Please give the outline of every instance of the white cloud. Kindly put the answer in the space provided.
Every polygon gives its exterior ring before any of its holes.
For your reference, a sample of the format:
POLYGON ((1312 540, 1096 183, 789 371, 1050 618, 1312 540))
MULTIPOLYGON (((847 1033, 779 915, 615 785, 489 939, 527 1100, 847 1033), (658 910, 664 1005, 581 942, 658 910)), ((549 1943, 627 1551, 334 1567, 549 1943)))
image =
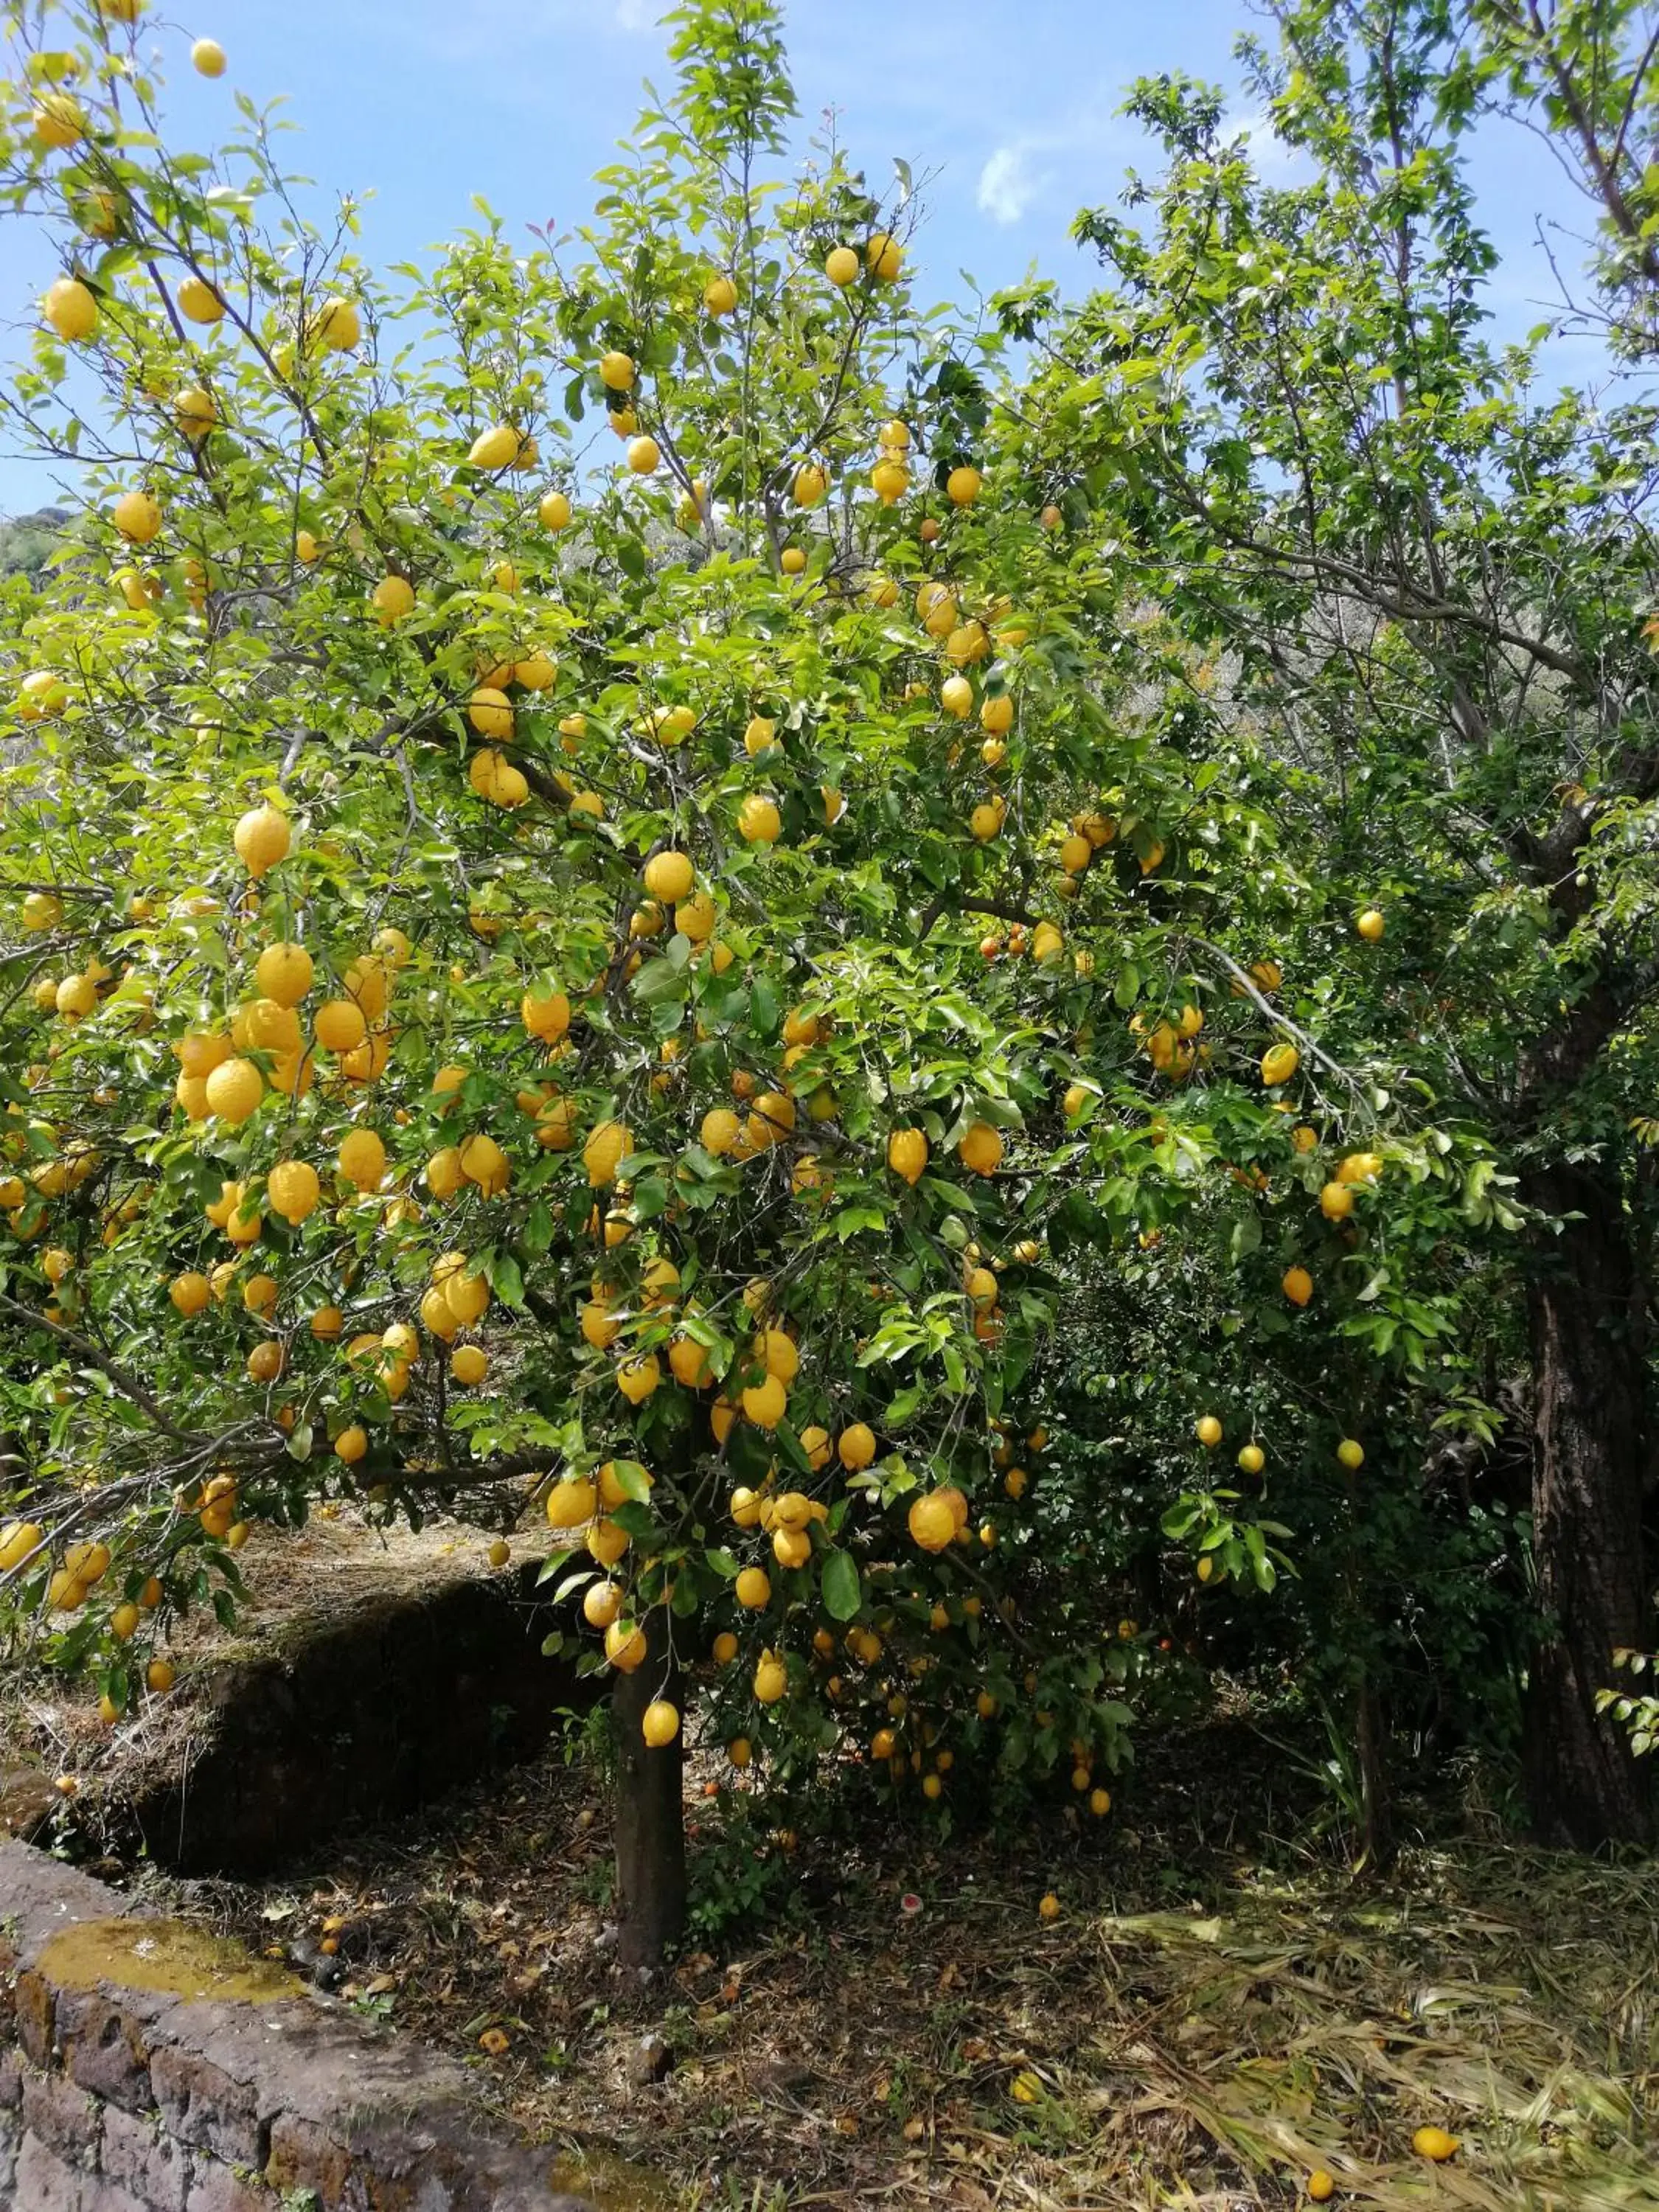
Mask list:
POLYGON ((1021 218, 1041 191, 1042 180, 1030 171, 1024 149, 1017 145, 1004 145, 995 149, 984 163, 978 181, 976 198, 979 209, 1000 225, 1012 225, 1021 218))
POLYGON ((1220 134, 1224 140, 1248 136, 1250 157, 1258 175, 1269 181, 1284 179, 1296 168, 1301 158, 1299 150, 1275 135, 1267 115, 1259 109, 1231 113, 1224 118, 1220 134))
POLYGON ((618 27, 626 31, 635 31, 653 27, 655 21, 655 0, 615 0, 615 19, 618 27))

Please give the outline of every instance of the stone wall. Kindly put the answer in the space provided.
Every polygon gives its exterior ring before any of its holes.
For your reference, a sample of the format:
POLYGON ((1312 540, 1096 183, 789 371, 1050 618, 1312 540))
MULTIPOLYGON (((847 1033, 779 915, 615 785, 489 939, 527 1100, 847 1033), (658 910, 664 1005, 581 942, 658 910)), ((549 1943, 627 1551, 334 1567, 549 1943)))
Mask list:
POLYGON ((549 2185, 549 2159, 477 2124, 477 2091, 461 2068, 313 1996, 289 1973, 187 1923, 145 1917, 115 1892, 21 1843, 0 1844, 0 2208, 18 2212, 593 2212, 549 2185))
POLYGON ((188 1873, 258 1874, 313 1847, 345 1821, 393 1818, 540 1748, 562 1708, 586 1708, 595 1687, 540 1650, 549 1628, 574 1622, 573 1600, 562 1618, 536 1588, 538 1561, 531 1559, 514 1573, 470 1576, 440 1585, 360 1596, 333 1620, 298 1616, 264 1647, 187 1675, 177 1696, 192 1701, 187 1759, 173 1738, 158 1770, 141 1778, 105 1765, 107 1838, 121 1849, 139 1845, 160 1863, 188 1873))

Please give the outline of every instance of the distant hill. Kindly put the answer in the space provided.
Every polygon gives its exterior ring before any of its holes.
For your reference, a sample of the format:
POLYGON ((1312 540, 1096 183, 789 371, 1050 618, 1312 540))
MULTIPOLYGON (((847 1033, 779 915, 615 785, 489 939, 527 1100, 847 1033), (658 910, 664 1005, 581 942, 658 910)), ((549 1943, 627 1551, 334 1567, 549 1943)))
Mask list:
POLYGON ((58 548, 72 518, 70 510, 48 507, 26 516, 0 520, 0 579, 22 572, 37 580, 48 556, 58 548))

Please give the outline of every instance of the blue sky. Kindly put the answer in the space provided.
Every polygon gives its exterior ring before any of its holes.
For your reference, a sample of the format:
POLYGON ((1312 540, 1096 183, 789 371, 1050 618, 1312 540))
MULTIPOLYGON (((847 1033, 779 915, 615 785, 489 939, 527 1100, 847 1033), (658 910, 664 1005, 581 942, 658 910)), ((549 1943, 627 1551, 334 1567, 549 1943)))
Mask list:
MULTIPOLYGON (((234 88, 262 101, 288 94, 289 164, 328 187, 373 191, 362 243, 375 262, 410 257, 473 218, 469 196, 480 192, 510 223, 580 221, 591 205, 590 178, 632 124, 644 77, 665 75, 659 0, 216 0, 179 24, 151 4, 177 142, 205 147, 234 122, 234 88), (230 69, 216 83, 195 78, 185 59, 190 36, 207 33, 227 47, 230 69)), ((1091 266, 1066 238, 1075 210, 1115 198, 1128 166, 1150 161, 1137 132, 1117 112, 1126 85, 1139 73, 1179 68, 1233 86, 1232 40, 1254 20, 1245 0, 969 0, 902 11, 887 0, 790 0, 791 67, 806 126, 833 106, 841 136, 880 183, 901 155, 927 183, 928 224, 916 245, 924 294, 945 297, 964 270, 988 289, 1019 278, 1031 265, 1080 289, 1091 266)), ((1496 136, 1481 157, 1482 191, 1504 259, 1495 301, 1504 325, 1518 331, 1540 319, 1552 280, 1532 234, 1539 210, 1583 223, 1553 163, 1536 142, 1517 133, 1496 136)), ((0 227, 0 319, 26 324, 54 268, 27 227, 0 227)), ((19 512, 52 495, 46 473, 0 451, 0 512, 19 512)), ((1586 340, 1556 349, 1559 374, 1588 374, 1596 352, 1586 340)))

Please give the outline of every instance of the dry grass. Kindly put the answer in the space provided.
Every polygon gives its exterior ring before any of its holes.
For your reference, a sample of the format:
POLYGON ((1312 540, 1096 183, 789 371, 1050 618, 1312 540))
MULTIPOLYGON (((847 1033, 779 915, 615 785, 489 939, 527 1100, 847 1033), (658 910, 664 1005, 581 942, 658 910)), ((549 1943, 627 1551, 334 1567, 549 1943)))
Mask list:
POLYGON ((624 1993, 612 1969, 602 1910, 606 1841, 591 1777, 554 1759, 398 1835, 362 1835, 286 1885, 190 1885, 196 1908, 300 1958, 335 1917, 349 2001, 382 2010, 476 2066, 481 2094, 543 2140, 621 2154, 625 2167, 598 2169, 602 2197, 618 2207, 1054 2208, 1076 2212, 1291 2206, 1316 2165, 1337 2176, 1340 2203, 1391 2212, 1659 2212, 1649 2131, 1659 2039, 1659 1899, 1650 1868, 1601 1868, 1479 1841, 1409 1850, 1389 1883, 1357 1887, 1333 1864, 1231 1835, 1253 1750, 1199 1742, 1181 1774, 1132 1798, 1133 1825, 939 1844, 922 1827, 859 1826, 863 1842, 746 1840, 741 1795, 693 1798, 706 1900, 771 1878, 782 1910, 740 1919, 690 1954, 654 2001, 624 1993), (678 2061, 659 2086, 632 2081, 629 2060, 654 2021, 678 2061), (1463 2138, 1457 2160, 1435 2168, 1411 2153, 1413 2129, 1432 2120, 1463 2138), (1065 1908, 1052 1926, 1035 1909, 1051 1887, 1065 1908), (492 2027, 507 2039, 498 2057, 479 2047, 492 2027))
MULTIPOLYGON (((37 1765, 50 1772, 70 1768, 94 1790, 118 1801, 138 1794, 146 1774, 174 1771, 187 1759, 203 1704, 212 1702, 215 1681, 239 1663, 268 1657, 371 1607, 406 1601, 479 1575, 489 1539, 464 1523, 434 1520, 417 1532, 401 1523, 381 1529, 350 1513, 315 1516, 298 1533, 256 1524, 237 1562, 246 1581, 246 1597, 231 1627, 223 1626, 206 1604, 172 1626, 164 1650, 180 1667, 180 1688, 168 1698, 139 1694, 117 1731, 107 1730, 95 1716, 95 1686, 86 1675, 67 1677, 43 1668, 15 1663, 0 1670, 0 1768, 37 1765)), ((514 1558, 537 1557, 546 1546, 542 1531, 514 1537, 514 1558)))

